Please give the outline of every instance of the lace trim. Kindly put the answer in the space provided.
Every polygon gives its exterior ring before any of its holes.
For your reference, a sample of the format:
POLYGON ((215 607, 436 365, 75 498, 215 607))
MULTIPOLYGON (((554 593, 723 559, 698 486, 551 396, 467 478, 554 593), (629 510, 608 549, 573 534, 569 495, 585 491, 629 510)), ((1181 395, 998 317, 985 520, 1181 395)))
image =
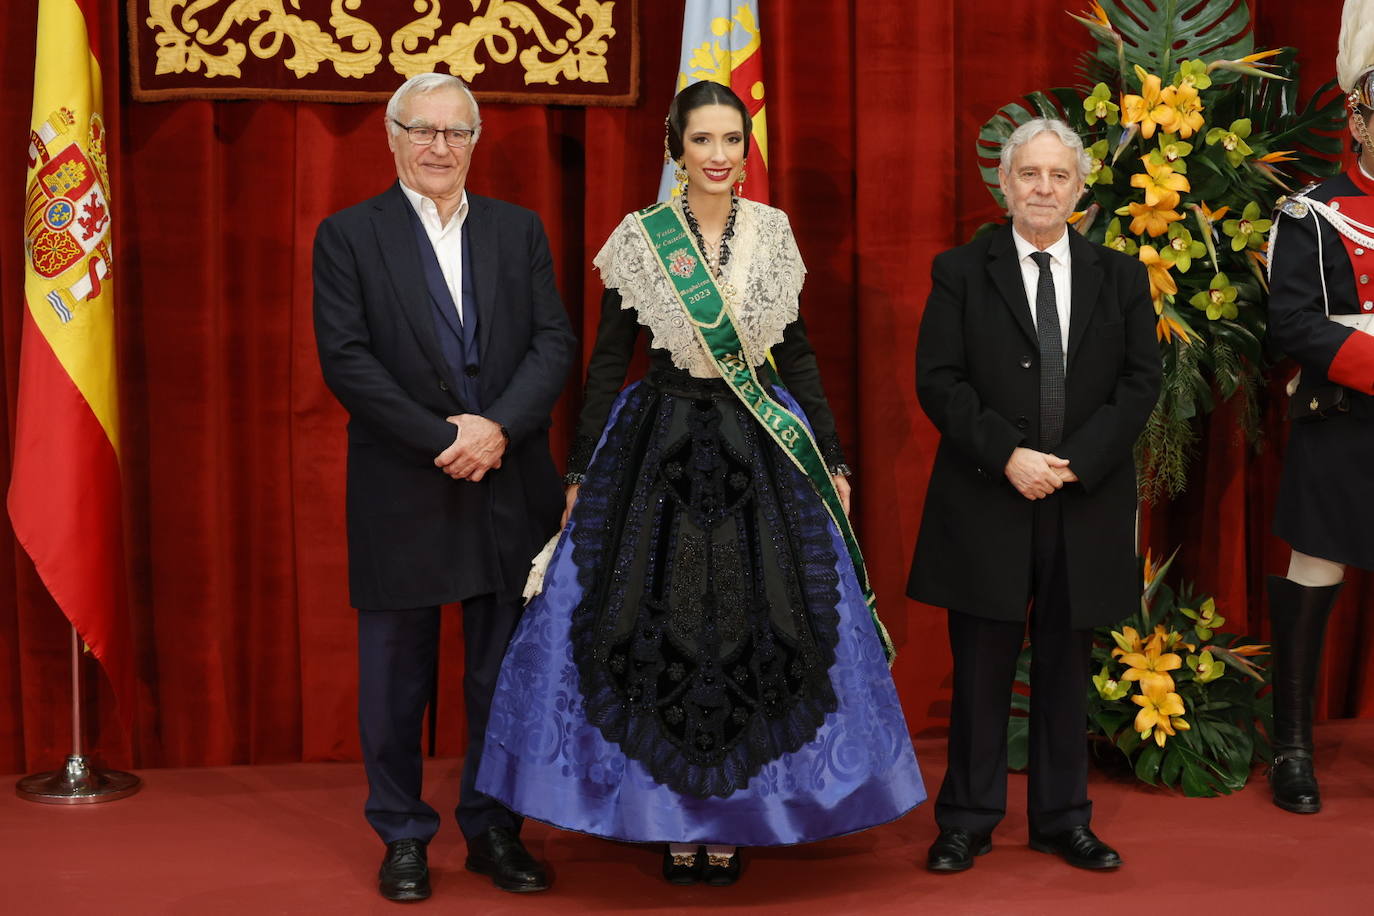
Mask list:
POLYGON ((742 417, 748 463, 713 432, 721 413, 697 401, 689 409, 701 413, 690 435, 667 443, 666 426, 679 400, 645 386, 630 395, 592 464, 596 485, 586 490, 574 510, 573 550, 584 599, 573 612, 571 643, 588 720, 661 783, 689 797, 725 797, 746 786, 765 764, 808 743, 838 703, 828 677, 838 641, 839 579, 827 516, 798 472, 742 417), (694 517, 736 511, 746 527, 761 522, 756 533, 738 542, 740 550, 718 554, 725 567, 748 563, 752 578, 733 568, 697 586, 698 565, 685 557, 667 573, 670 578, 685 576, 682 594, 714 592, 716 610, 697 619, 692 608, 679 607, 671 580, 652 587, 656 566, 633 573, 633 547, 645 537, 669 554, 690 555, 699 545, 680 542, 668 506, 694 517), (750 480, 730 480, 726 502, 682 503, 685 487, 676 482, 697 472, 716 473, 694 465, 702 456, 685 443, 701 443, 703 435, 717 442, 731 479, 743 468, 750 480), (785 636, 769 613, 767 598, 731 586, 763 582, 761 538, 768 540, 787 591, 788 628, 798 636, 785 636), (679 650, 682 634, 704 634, 710 644, 717 634, 739 646, 728 659, 679 650), (630 596, 628 578, 642 574, 630 630, 617 635, 606 626, 620 618, 630 596))
MULTIPOLYGON (((731 303, 741 341, 753 366, 763 362, 769 349, 782 341, 785 328, 799 315, 798 300, 806 272, 787 218, 783 211, 741 198, 731 258, 725 270, 729 286, 738 292, 731 303)), ((675 366, 699 378, 720 377, 714 363, 703 350, 673 290, 639 228, 634 214, 626 215, 593 261, 607 289, 619 290, 622 308, 635 308, 639 322, 651 331, 651 346, 668 351, 675 366)))

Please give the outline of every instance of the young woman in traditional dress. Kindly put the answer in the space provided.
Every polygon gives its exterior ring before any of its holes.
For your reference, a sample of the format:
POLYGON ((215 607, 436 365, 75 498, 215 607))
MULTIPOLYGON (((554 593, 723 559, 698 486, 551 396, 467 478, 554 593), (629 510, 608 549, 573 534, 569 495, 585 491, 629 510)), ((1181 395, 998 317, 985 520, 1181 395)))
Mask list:
POLYGON ((576 441, 569 463, 566 525, 549 562, 542 592, 530 604, 508 651, 494 701, 478 787, 520 813, 568 829, 620 840, 666 844, 662 873, 672 883, 733 884, 741 870, 739 847, 804 843, 867 828, 897 818, 926 798, 889 668, 886 643, 847 518, 850 490, 842 452, 797 304, 805 270, 785 213, 738 196, 752 124, 745 105, 726 87, 702 81, 679 92, 667 117, 667 146, 686 188, 672 202, 627 215, 594 259, 606 287, 576 441), (647 377, 620 392, 641 328, 652 335, 647 377))

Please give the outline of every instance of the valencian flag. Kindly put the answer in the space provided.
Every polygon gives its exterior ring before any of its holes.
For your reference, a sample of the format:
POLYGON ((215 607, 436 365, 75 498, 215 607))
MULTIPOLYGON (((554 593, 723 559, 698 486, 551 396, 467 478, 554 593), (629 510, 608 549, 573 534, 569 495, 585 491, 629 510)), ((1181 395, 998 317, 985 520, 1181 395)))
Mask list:
MULTIPOLYGON (((768 152, 758 0, 686 0, 678 79, 674 93, 700 80, 711 80, 730 87, 746 105, 752 118, 752 137, 747 156, 746 179, 742 195, 765 204, 769 201, 767 165, 768 152)), ((675 166, 667 162, 661 179, 658 200, 667 202, 676 191, 675 166)))
MULTIPOLYGON (((25 205, 26 270, 15 450, 7 503, 14 530, 49 592, 106 671, 127 724, 132 715, 134 678, 123 559, 110 189, 108 153, 111 148, 102 118, 102 62, 98 56, 101 7, 107 16, 114 5, 98 0, 40 0, 25 205)), ((104 61, 111 75, 118 65, 104 61)))

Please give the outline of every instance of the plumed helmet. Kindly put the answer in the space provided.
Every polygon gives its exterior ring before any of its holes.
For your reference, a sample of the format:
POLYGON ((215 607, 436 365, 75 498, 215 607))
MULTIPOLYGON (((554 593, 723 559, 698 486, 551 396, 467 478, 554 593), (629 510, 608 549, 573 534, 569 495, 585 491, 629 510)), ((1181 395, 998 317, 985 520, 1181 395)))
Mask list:
POLYGON ((1374 109, 1374 0, 1345 0, 1338 44, 1336 67, 1339 84, 1352 105, 1358 104, 1367 109, 1374 109))

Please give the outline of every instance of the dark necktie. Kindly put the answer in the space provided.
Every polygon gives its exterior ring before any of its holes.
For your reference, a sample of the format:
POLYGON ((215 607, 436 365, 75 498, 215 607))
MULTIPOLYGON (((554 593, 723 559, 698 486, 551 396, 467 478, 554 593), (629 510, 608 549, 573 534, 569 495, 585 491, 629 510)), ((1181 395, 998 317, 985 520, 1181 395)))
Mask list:
POLYGON ((1059 445, 1062 438, 1065 414, 1064 365, 1060 320, 1056 303, 1055 289, 1050 267, 1051 256, 1046 252, 1037 250, 1029 255, 1039 267, 1036 303, 1036 316, 1040 358, 1040 449, 1048 451, 1059 445))

